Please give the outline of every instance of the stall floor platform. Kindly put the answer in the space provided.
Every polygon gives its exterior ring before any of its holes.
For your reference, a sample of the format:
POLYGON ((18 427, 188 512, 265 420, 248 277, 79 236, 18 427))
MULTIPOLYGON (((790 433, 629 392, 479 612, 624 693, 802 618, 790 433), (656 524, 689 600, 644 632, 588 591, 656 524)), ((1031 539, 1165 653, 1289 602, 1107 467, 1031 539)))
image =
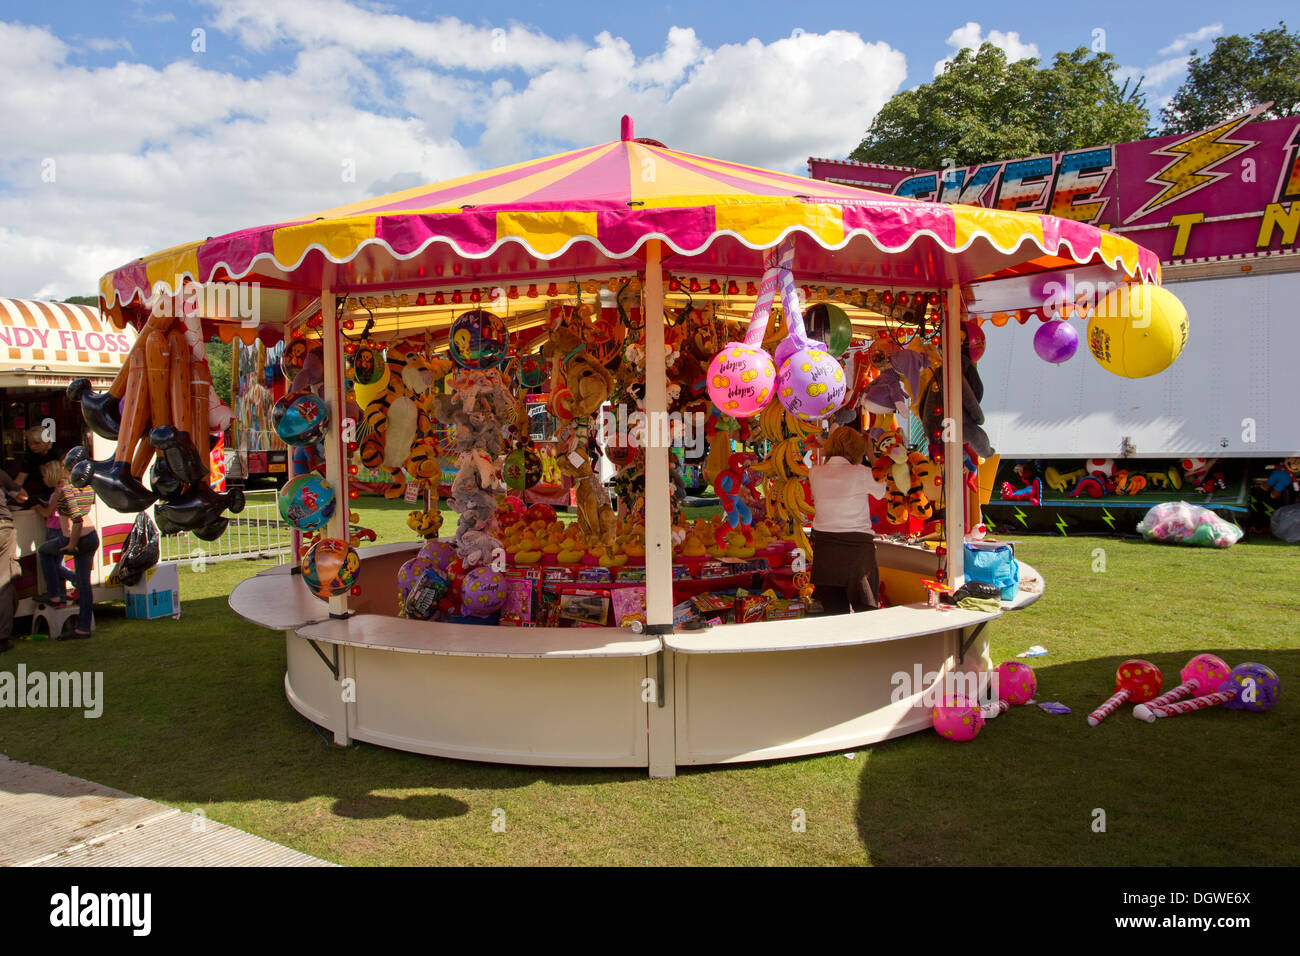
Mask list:
POLYGON ((0 754, 0 866, 329 866, 333 864, 208 819, 49 769, 15 761, 0 754))

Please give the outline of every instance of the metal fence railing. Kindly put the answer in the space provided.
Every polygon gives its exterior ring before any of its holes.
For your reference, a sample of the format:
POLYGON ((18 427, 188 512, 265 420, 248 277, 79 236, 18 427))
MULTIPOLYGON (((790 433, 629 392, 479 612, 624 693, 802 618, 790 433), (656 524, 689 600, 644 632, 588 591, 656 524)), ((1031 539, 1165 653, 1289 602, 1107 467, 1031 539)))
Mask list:
POLYGON ((245 508, 238 514, 225 513, 229 521, 226 532, 218 539, 211 541, 201 540, 189 532, 162 536, 160 543, 160 562, 181 562, 199 560, 216 561, 243 558, 276 558, 278 563, 285 563, 290 550, 292 528, 280 517, 275 492, 250 493, 245 508))

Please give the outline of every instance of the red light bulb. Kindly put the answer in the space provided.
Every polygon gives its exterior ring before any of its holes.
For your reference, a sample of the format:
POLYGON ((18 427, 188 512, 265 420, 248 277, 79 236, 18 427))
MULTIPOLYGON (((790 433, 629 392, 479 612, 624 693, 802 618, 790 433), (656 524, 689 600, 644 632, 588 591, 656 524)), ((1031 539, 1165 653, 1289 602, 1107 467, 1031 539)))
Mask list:
POLYGON ((451 302, 454 304, 461 304, 463 301, 462 293, 458 290, 457 290, 452 293, 451 302))
POLYGON ((555 297, 559 295, 558 288, 556 283, 549 283, 546 294, 549 297, 555 297))
POLYGON ((715 295, 721 293, 721 285, 715 278, 714 280, 710 280, 708 288, 709 293, 715 295))
POLYGON ((443 292, 436 292, 434 298, 434 305, 441 305, 445 304, 445 298, 443 292))
POLYGON ((538 297, 538 290, 536 284, 530 284, 528 287, 527 294, 529 298, 534 298, 538 297))
POLYGON ((745 293, 746 296, 757 296, 758 292, 757 287, 754 282, 748 282, 746 286, 745 293))
POLYGON ((470 298, 471 302, 476 303, 481 302, 481 295, 478 289, 473 289, 470 294, 470 298))
POLYGON ((510 286, 507 293, 508 298, 513 299, 517 299, 519 296, 519 291, 517 286, 510 286))
POLYGON ((701 291, 701 286, 697 279, 691 278, 689 285, 689 291, 693 293, 701 291))
POLYGON ((728 282, 726 290, 727 295, 739 295, 739 285, 733 280, 728 282))
POLYGON ((427 306, 427 298, 425 293, 421 293, 417 295, 416 302, 416 306, 427 306))

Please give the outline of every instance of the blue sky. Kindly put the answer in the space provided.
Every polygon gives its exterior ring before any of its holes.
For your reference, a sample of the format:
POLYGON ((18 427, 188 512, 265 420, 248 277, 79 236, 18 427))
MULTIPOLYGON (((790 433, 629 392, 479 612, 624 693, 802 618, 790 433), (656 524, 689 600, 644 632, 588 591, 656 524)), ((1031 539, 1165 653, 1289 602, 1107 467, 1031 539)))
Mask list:
POLYGON ((682 149, 803 173, 808 155, 842 156, 852 149, 876 112, 893 93, 929 81, 943 57, 988 38, 1018 58, 1103 43, 1130 75, 1144 74, 1153 112, 1179 86, 1190 47, 1208 50, 1217 34, 1254 32, 1285 17, 1284 3, 1184 2, 1002 5, 962 3, 587 3, 535 0, 374 4, 348 0, 123 0, 117 3, 0 3, 0 47, 6 50, 6 83, 0 89, 0 124, 7 136, 0 158, 0 296, 55 297, 92 292, 98 275, 143 253, 188 240, 294 216, 392 190, 616 137, 621 113, 632 113, 639 132, 682 149))

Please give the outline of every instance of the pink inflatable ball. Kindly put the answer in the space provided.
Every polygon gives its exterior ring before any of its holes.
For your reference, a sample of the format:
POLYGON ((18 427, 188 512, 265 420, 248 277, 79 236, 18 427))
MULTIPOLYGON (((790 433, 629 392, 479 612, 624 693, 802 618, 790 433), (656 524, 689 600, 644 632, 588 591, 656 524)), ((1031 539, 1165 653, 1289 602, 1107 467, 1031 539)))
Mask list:
POLYGON ((806 421, 819 421, 830 415, 842 405, 847 394, 847 378, 840 363, 827 352, 817 348, 805 348, 796 352, 781 366, 776 379, 778 398, 789 412, 806 421))
POLYGON ((427 561, 430 565, 439 570, 446 569, 457 556, 454 539, 433 539, 428 541, 422 546, 417 554, 417 558, 427 561))
POLYGON ((982 358, 986 348, 986 339, 985 334, 977 322, 967 321, 962 323, 962 328, 966 336, 966 340, 969 346, 971 360, 977 362, 982 358))
POLYGON ((506 577, 503 573, 485 565, 475 568, 466 575, 461 590, 461 614, 467 616, 486 617, 498 610, 504 605, 507 595, 506 577))
POLYGON ((417 556, 404 563, 399 570, 397 577, 399 596, 403 598, 407 595, 413 585, 422 578, 426 570, 435 567, 433 563, 426 559, 417 556))
POLYGON ((1058 319, 1043 323, 1035 333, 1033 344, 1036 354, 1043 360, 1053 364, 1060 364, 1066 362, 1076 354, 1079 340, 1077 331, 1066 321, 1058 319))
POLYGON ((1036 675, 1030 666, 1018 661, 1010 661, 999 664, 995 670, 997 677, 997 698, 1015 706, 1023 705, 1032 699, 1037 689, 1036 675))
POLYGON ((1185 683, 1196 683, 1196 694, 1206 694, 1215 691, 1229 675, 1231 668, 1223 659, 1213 654, 1204 653, 1197 655, 1188 662, 1180 672, 1180 682, 1185 683))
POLYGON ((747 418, 758 414, 771 399, 775 388, 776 371, 771 357, 760 347, 734 342, 726 344, 714 357, 707 372, 708 391, 711 400, 722 413, 735 418, 747 418))
POLYGON ((1236 697, 1224 703, 1225 708, 1236 710, 1247 710, 1257 712, 1266 712, 1272 708, 1280 694, 1280 678, 1270 667, 1254 662, 1245 662, 1234 668, 1217 690, 1222 691, 1235 691, 1236 697))
POLYGON ((974 739, 983 727, 985 720, 977 703, 970 703, 958 699, 955 703, 938 705, 932 711, 934 731, 946 739, 962 742, 974 739))

